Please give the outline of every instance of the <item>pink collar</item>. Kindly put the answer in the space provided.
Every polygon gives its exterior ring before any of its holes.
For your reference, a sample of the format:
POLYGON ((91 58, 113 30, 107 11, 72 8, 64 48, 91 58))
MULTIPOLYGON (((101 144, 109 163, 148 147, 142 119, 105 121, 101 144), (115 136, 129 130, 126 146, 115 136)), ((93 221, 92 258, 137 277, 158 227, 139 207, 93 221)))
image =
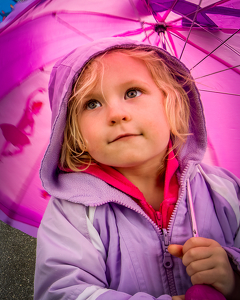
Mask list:
MULTIPOLYGON (((140 206, 150 218, 160 226, 166 228, 173 210, 178 197, 178 193, 179 187, 175 173, 179 165, 177 160, 172 150, 168 156, 167 161, 167 165, 165 174, 164 193, 164 200, 160 206, 159 212, 157 212, 148 204, 143 195, 141 191, 131 182, 119 172, 113 168, 109 166, 103 165, 92 165, 84 172, 92 175, 103 180, 107 183, 129 195, 135 199, 139 201, 140 206)), ((169 147, 173 146, 172 145, 170 140, 169 147)))
MULTIPOLYGON (((119 172, 113 168, 109 166, 105 165, 96 165, 98 164, 90 165, 84 172, 90 174, 104 181, 114 187, 129 195, 137 201, 139 205, 151 219, 159 225, 159 227, 167 227, 169 221, 175 205, 178 198, 178 193, 179 187, 176 175, 176 171, 179 165, 177 160, 172 150, 168 156, 167 161, 167 165, 165 174, 164 193, 164 201, 161 203, 159 211, 156 212, 151 205, 148 204, 141 191, 131 182, 119 172)), ((62 171, 71 172, 73 171, 69 169, 65 169, 62 171)), ((171 139, 169 142, 169 148, 173 147, 172 146, 171 139)), ((59 166, 60 170, 62 168, 59 166)))
MULTIPOLYGON (((131 196, 139 200, 145 200, 144 196, 138 188, 123 175, 112 167, 105 165, 100 165, 94 164, 96 165, 90 165, 84 172, 95 176, 100 179, 131 196)), ((177 160, 172 150, 168 156, 167 161, 167 165, 165 174, 164 195, 164 200, 169 200, 175 198, 176 192, 176 186, 172 186, 171 183, 172 178, 176 171, 179 165, 177 160)), ((170 147, 172 146, 171 139, 168 146, 170 147)), ((178 187, 177 190, 178 192, 178 187)))

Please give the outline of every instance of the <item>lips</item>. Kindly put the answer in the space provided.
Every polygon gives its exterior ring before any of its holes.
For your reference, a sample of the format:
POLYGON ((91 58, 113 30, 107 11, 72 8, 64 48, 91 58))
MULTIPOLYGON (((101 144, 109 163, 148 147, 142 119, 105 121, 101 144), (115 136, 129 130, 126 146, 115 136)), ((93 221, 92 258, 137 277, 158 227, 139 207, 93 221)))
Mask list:
POLYGON ((116 141, 124 138, 129 137, 139 136, 141 134, 136 134, 129 133, 125 134, 122 134, 118 136, 114 139, 111 141, 109 142, 112 143, 116 141))

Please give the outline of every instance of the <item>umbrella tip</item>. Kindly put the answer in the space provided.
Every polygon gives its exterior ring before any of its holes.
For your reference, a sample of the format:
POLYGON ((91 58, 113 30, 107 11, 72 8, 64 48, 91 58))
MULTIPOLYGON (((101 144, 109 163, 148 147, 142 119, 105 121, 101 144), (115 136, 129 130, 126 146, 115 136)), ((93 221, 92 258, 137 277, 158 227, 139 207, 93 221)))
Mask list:
POLYGON ((159 22, 161 23, 157 23, 154 27, 155 32, 159 33, 157 34, 164 33, 165 33, 167 29, 167 24, 164 22, 159 22))

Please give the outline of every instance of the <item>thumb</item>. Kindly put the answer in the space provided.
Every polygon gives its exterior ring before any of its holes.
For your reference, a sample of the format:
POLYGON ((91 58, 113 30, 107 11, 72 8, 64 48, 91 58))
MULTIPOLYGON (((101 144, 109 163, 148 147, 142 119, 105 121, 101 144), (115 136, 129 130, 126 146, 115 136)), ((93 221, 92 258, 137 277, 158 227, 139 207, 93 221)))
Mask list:
POLYGON ((182 252, 183 247, 182 245, 172 244, 168 246, 168 252, 172 255, 177 257, 182 258, 183 254, 183 250, 182 252))

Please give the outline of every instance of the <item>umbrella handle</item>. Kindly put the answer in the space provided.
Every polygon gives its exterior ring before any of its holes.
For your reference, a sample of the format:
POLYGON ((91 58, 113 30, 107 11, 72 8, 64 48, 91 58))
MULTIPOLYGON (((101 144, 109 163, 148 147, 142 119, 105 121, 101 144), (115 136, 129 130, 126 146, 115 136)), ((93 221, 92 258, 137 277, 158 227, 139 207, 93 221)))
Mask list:
MULTIPOLYGON (((218 291, 212 287, 208 285, 194 285, 188 289, 185 295, 185 300, 226 300, 224 296, 218 291)), ((187 181, 187 193, 188 197, 187 197, 191 221, 193 236, 195 237, 199 237, 195 215, 193 205, 193 201, 191 193, 189 178, 187 181)))
POLYGON ((185 295, 185 300, 226 300, 222 293, 219 292, 219 291, 212 287, 208 285, 201 285, 195 284, 197 285, 194 285, 188 289, 185 295))

